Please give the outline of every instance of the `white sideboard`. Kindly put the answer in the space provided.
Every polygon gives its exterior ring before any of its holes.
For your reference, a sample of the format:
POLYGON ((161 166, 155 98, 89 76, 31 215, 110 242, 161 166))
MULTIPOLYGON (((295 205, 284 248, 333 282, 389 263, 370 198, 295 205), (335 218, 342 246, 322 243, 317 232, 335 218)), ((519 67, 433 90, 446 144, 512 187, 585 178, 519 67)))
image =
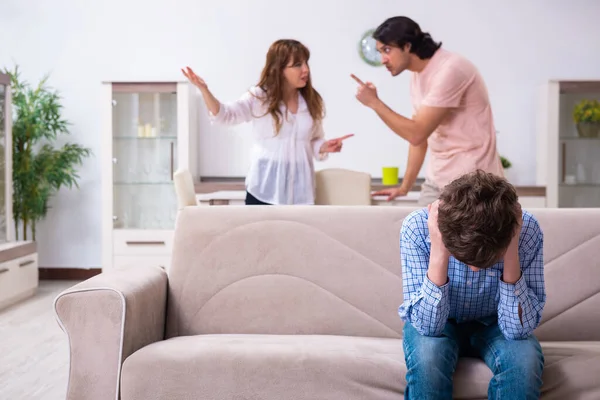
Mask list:
POLYGON ((7 242, 0 244, 0 309, 7 307, 35 294, 38 287, 39 278, 38 265, 38 256, 35 242, 27 241, 18 241, 14 242, 7 242))

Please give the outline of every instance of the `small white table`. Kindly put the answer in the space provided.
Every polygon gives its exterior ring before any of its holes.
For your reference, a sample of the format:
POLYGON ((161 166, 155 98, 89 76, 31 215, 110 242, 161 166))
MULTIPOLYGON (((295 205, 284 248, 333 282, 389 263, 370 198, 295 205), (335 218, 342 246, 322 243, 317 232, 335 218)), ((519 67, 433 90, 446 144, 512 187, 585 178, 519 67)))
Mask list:
MULTIPOLYGON (((245 205, 246 190, 231 190, 229 191, 219 191, 201 194, 197 194, 196 197, 199 205, 245 205)), ((391 201, 387 201, 387 196, 372 196, 372 205, 385 206, 416 206, 419 198, 420 192, 412 191, 405 196, 397 198, 391 201)))
POLYGON ((416 191, 408 192, 406 196, 397 197, 390 201, 387 200, 389 196, 372 196, 372 204, 380 206, 417 206, 420 195, 420 192, 416 191))
POLYGON ((199 205, 245 205, 246 191, 242 190, 226 190, 224 191, 219 191, 207 193, 200 194, 196 194, 197 202, 198 200, 199 205))

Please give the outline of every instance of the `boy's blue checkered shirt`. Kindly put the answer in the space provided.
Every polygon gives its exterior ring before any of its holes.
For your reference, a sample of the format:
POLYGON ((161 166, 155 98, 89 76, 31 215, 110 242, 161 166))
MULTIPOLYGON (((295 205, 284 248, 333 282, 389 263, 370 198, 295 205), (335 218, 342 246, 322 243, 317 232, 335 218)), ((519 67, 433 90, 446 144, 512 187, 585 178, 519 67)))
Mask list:
POLYGON ((509 284, 502 281, 503 261, 490 268, 474 272, 465 264, 450 256, 448 267, 449 282, 440 288, 427 278, 431 242, 427 224, 428 212, 426 208, 412 212, 402 223, 400 239, 404 302, 399 308, 399 314, 402 319, 411 323, 421 334, 429 336, 440 336, 449 317, 460 323, 476 319, 487 325, 497 318, 499 326, 505 337, 510 340, 522 339, 530 336, 539 323, 546 299, 543 269, 543 234, 537 220, 529 213, 523 210, 523 221, 519 243, 519 254, 522 276, 515 284, 509 284), (518 313, 520 303, 522 311, 522 323, 518 313))

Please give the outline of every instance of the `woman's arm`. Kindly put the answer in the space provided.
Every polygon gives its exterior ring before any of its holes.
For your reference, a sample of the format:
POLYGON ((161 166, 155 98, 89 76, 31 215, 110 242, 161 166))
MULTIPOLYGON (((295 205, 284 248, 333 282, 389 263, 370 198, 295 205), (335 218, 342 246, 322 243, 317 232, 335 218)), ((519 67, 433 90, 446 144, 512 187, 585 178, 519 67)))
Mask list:
POLYGON ((188 67, 182 70, 185 77, 199 89, 209 112, 211 117, 211 122, 229 125, 233 125, 249 121, 253 118, 252 107, 255 96, 253 93, 248 92, 241 96, 241 98, 234 102, 226 104, 221 103, 212 93, 203 79, 196 75, 192 69, 188 67))

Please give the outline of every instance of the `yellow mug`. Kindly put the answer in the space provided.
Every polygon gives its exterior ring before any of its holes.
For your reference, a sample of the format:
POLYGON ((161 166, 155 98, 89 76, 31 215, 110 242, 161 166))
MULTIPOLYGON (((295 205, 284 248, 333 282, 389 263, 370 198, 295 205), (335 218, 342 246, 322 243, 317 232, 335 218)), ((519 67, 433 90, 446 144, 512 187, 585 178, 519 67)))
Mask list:
POLYGON ((383 185, 390 186, 397 185, 399 180, 399 168, 397 167, 383 167, 382 170, 382 181, 383 185))

